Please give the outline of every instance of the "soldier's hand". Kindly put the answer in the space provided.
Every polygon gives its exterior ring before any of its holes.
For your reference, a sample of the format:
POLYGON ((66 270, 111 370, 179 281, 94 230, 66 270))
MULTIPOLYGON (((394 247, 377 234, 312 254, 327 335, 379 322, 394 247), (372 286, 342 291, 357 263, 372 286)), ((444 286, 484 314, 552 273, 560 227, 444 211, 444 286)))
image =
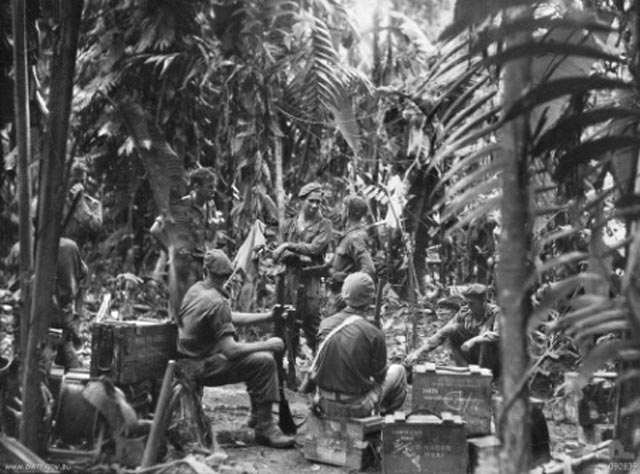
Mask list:
POLYGON ((404 362, 405 364, 410 366, 414 364, 418 359, 420 356, 423 350, 417 349, 407 355, 404 362))
POLYGON ((295 306, 290 305, 277 304, 273 306, 271 313, 274 320, 279 318, 286 321, 291 315, 295 310, 295 306))
POLYGON ((265 341, 266 349, 267 351, 276 352, 282 352, 284 349, 284 343, 282 339, 277 337, 271 337, 265 341))
POLYGON ((72 198, 74 198, 80 193, 84 191, 84 185, 81 183, 76 183, 70 188, 69 193, 72 198))
POLYGON ((288 243, 282 243, 274 250, 273 250, 272 254, 274 261, 278 261, 282 255, 283 252, 288 249, 288 243))

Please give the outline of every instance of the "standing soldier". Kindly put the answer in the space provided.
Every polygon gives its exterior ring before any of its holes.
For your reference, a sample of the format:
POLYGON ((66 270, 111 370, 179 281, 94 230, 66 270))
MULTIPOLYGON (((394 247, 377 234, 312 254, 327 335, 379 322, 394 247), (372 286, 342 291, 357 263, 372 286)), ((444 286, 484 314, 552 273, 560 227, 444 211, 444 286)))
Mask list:
POLYGON ((199 168, 191 172, 189 179, 191 192, 182 198, 180 202, 172 207, 172 217, 175 222, 170 231, 166 227, 163 216, 158 217, 150 230, 161 246, 164 252, 169 253, 169 231, 175 234, 172 239, 174 247, 173 254, 168 257, 173 259, 173 270, 175 274, 175 303, 178 308, 187 289, 198 281, 201 276, 203 258, 206 251, 216 247, 215 208, 210 204, 215 194, 215 174, 208 168, 199 168))
MULTIPOLYGON (((61 236, 59 242, 56 271, 54 280, 55 284, 53 297, 51 327, 62 330, 62 338, 56 349, 55 363, 66 368, 78 368, 82 366, 76 350, 83 346, 80 331, 80 320, 83 310, 83 290, 80 283, 88 275, 88 269, 80 254, 78 246, 73 240, 61 236)), ((5 261, 6 268, 11 271, 17 271, 19 266, 20 252, 20 246, 18 241, 13 246, 5 261)))
POLYGON ((344 308, 345 304, 341 296, 341 288, 346 277, 350 274, 356 272, 364 272, 374 279, 375 275, 375 267, 371 256, 368 238, 363 220, 368 210, 366 201, 361 197, 354 195, 349 195, 344 199, 343 216, 345 223, 345 233, 335 251, 331 269, 331 299, 328 310, 327 315, 332 315, 344 308))
POLYGON ((87 176, 87 167, 85 163, 81 161, 76 161, 72 166, 70 175, 68 196, 64 205, 64 215, 62 225, 62 235, 73 240, 81 247, 88 242, 94 241, 96 236, 102 228, 103 223, 102 204, 99 200, 88 194, 86 190, 87 176))
MULTIPOLYGON (((282 262, 286 265, 285 286, 286 291, 284 304, 293 304, 302 320, 302 327, 310 349, 315 352, 317 333, 321 317, 321 307, 322 285, 320 273, 305 272, 303 267, 319 267, 323 265, 326 251, 330 242, 332 231, 332 225, 330 220, 323 217, 320 208, 323 199, 322 188, 320 184, 314 182, 303 186, 299 192, 298 197, 303 200, 301 210, 297 216, 285 221, 282 233, 284 242, 273 251, 273 260, 282 262)), ((292 351, 295 356, 298 346, 298 334, 294 333, 292 340, 292 351)))

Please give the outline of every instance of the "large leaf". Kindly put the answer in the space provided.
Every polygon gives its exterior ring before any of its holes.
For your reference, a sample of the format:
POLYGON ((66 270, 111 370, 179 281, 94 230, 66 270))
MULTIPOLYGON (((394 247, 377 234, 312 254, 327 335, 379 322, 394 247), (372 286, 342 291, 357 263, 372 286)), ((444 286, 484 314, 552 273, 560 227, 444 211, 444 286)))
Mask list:
POLYGON ((587 45, 568 43, 564 42, 534 41, 534 42, 523 44, 509 48, 497 54, 491 55, 483 61, 483 65, 487 66, 492 65, 503 65, 508 62, 515 61, 527 58, 533 58, 546 55, 550 55, 556 63, 567 57, 579 56, 596 60, 615 62, 623 62, 624 59, 618 55, 613 54, 603 51, 599 48, 587 45))
MULTIPOLYGON (((640 119, 640 110, 636 109, 621 107, 601 107, 577 114, 571 115, 561 120, 554 126, 545 132, 537 141, 535 146, 532 151, 533 154, 539 154, 545 151, 560 147, 568 134, 602 122, 607 122, 613 120, 625 120, 630 119, 636 121, 640 119)), ((625 176, 623 171, 620 176, 625 176)))
POLYGON ((574 251, 550 259, 546 261, 541 265, 536 268, 536 274, 540 276, 549 271, 559 266, 563 265, 576 263, 588 259, 588 253, 576 251, 574 251))
POLYGON ((640 137, 632 136, 605 136, 607 137, 598 138, 582 143, 559 158, 559 162, 555 172, 556 178, 561 179, 564 177, 572 170, 579 165, 587 163, 591 160, 600 160, 598 161, 610 160, 612 152, 640 146, 640 137))
POLYGON ((479 164, 484 160, 491 158, 493 163, 493 157, 502 147, 496 143, 491 143, 481 148, 481 149, 470 154, 453 162, 445 173, 438 182, 432 192, 435 196, 436 191, 439 191, 441 187, 447 185, 452 178, 459 173, 463 172, 465 168, 479 164))
POLYGON ((482 195, 495 194, 496 191, 500 189, 501 179, 498 177, 494 176, 468 189, 463 193, 455 197, 454 201, 448 205, 442 219, 446 220, 454 214, 457 214, 465 208, 477 202, 478 198, 482 195))
POLYGON ((479 194, 479 186, 485 184, 487 180, 494 179, 496 175, 498 175, 502 168, 502 166, 499 160, 494 160, 489 163, 490 164, 477 166, 477 169, 467 174, 445 190, 443 197, 433 206, 437 208, 443 203, 455 197, 456 201, 462 197, 456 195, 468 188, 470 193, 475 193, 479 194))
MULTIPOLYGON (((639 147, 635 146, 627 149, 621 149, 612 154, 611 161, 611 173, 616 183, 623 193, 632 193, 637 187, 637 173, 638 167, 639 147)), ((629 135, 633 136, 637 135, 640 127, 640 121, 638 115, 625 117, 613 117, 613 121, 607 129, 607 133, 614 135, 629 135)), ((625 104, 634 103, 636 99, 636 91, 622 90, 614 91, 618 104, 625 104)))
POLYGON ((503 119, 506 121, 511 120, 532 109, 544 103, 560 97, 576 94, 580 94, 596 90, 604 90, 629 89, 633 88, 633 84, 627 81, 600 76, 585 77, 579 76, 574 77, 567 77, 554 80, 544 83, 534 88, 515 102, 511 108, 505 111, 503 119))
MULTIPOLYGON (((445 126, 443 132, 445 136, 457 126, 466 119, 472 117, 475 112, 480 109, 493 99, 497 93, 497 91, 493 91, 479 99, 471 103, 464 109, 456 115, 448 122, 442 122, 445 126)), ((497 109, 491 109, 496 111, 497 116, 497 109)))
POLYGON ((448 137, 446 141, 436 153, 430 166, 436 166, 446 159, 458 153, 468 145, 475 145, 481 139, 487 139, 495 132, 501 128, 501 123, 493 123, 482 128, 478 129, 479 126, 485 123, 493 117, 495 117, 496 110, 494 109, 485 113, 466 124, 453 134, 448 137))
POLYGON ((488 18, 501 14, 505 8, 523 5, 539 4, 541 2, 526 0, 457 0, 454 11, 454 21, 441 33, 440 38, 442 40, 454 37, 466 29, 470 28, 483 22, 488 18))
POLYGON ((540 323, 547 317, 550 311, 557 304, 566 298, 569 294, 573 293, 584 285, 588 281, 602 281, 602 277, 597 274, 592 274, 582 273, 570 277, 553 284, 550 287, 544 295, 540 302, 536 305, 528 323, 528 328, 529 332, 535 330, 540 323))
MULTIPOLYGON (((476 202, 476 206, 471 209, 466 211, 460 215, 456 216, 456 223, 447 229, 445 235, 450 237, 476 219, 481 216, 485 216, 491 212, 499 209, 500 207, 502 196, 498 195, 496 196, 492 196, 486 199, 476 202)), ((442 220, 446 220, 447 216, 452 216, 451 212, 450 214, 443 214, 442 220)))
MULTIPOLYGON (((610 24, 587 18, 543 16, 534 18, 518 19, 505 22, 498 26, 484 29, 479 32, 471 47, 471 52, 479 53, 485 50, 494 43, 501 42, 510 35, 524 31, 530 31, 534 32, 554 30, 581 32, 585 30, 591 33, 595 32, 608 34, 616 31, 610 24)), ((548 35, 545 35, 545 40, 548 40, 548 35)))
POLYGON ((580 379, 584 384, 591 378, 592 374, 603 367, 607 363, 612 360, 617 358, 618 354, 625 349, 633 347, 629 341, 612 340, 603 342, 592 348, 581 364, 578 373, 580 379))
POLYGON ((118 105, 118 109, 128 132, 133 139, 136 147, 139 152, 148 175, 156 204, 161 215, 171 215, 171 206, 187 193, 186 175, 182 162, 166 141, 161 132, 152 122, 147 120, 145 113, 139 104, 131 102, 125 102, 118 105))

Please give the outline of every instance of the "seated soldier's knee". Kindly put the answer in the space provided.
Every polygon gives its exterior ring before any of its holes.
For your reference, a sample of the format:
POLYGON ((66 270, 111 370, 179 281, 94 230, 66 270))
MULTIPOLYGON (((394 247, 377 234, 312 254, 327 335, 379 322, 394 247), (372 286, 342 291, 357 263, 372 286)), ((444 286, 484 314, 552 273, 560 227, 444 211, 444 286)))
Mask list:
POLYGON ((393 364, 388 367, 387 378, 395 382, 395 384, 402 385, 406 386, 407 382, 406 370, 403 365, 399 364, 393 364))
POLYGON ((265 370, 271 370, 275 371, 277 367, 273 354, 270 352, 264 351, 255 352, 250 354, 249 358, 254 365, 261 366, 265 370))

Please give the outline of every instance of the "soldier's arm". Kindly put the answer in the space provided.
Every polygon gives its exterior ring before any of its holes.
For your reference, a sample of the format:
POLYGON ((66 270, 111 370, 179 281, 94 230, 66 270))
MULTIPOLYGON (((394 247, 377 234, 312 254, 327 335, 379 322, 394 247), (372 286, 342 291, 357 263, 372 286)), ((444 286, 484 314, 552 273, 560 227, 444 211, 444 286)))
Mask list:
POLYGON ((366 273, 373 277, 375 276, 375 266, 368 246, 364 238, 354 238, 351 243, 352 254, 355 262, 356 270, 366 273))
POLYGON ((448 337, 453 333, 458 330, 460 323, 457 314, 450 320, 433 335, 427 339, 421 346, 410 353, 406 358, 405 362, 410 365, 416 362, 420 355, 430 352, 438 347, 447 340, 448 337))
POLYGON ((324 218, 318 232, 310 242, 287 243, 286 250, 288 250, 298 254, 310 256, 316 256, 322 254, 326 249, 330 243, 332 232, 332 226, 331 221, 324 218))

